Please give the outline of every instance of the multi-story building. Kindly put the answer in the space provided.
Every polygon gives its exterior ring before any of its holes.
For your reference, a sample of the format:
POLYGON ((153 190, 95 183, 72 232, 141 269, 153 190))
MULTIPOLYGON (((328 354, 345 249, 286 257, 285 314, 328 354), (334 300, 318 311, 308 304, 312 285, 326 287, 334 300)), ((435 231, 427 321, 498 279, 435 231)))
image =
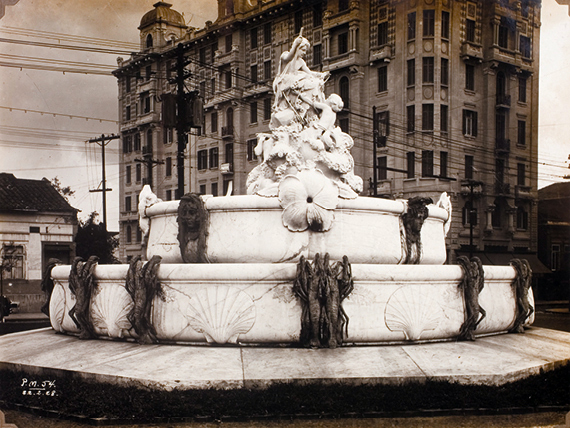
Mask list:
POLYGON ((205 120, 199 134, 189 136, 185 155, 186 191, 219 195, 225 194, 232 182, 234 194, 245 194, 247 173, 259 162, 254 153, 257 133, 268 131, 272 102, 272 81, 277 72, 280 55, 287 50, 301 30, 312 46, 305 59, 311 69, 330 72, 326 93, 337 93, 344 99, 344 110, 337 115, 338 125, 354 138, 355 173, 365 180, 365 194, 399 198, 426 195, 436 198, 444 191, 450 195, 454 210, 453 226, 447 238, 451 262, 459 252, 485 252, 487 262, 495 262, 493 254, 536 253, 537 232, 536 219, 540 0, 351 0, 218 0, 218 18, 201 29, 185 27, 183 16, 161 1, 140 20, 141 51, 120 62, 115 74, 119 80, 119 98, 123 152, 121 159, 121 257, 125 259, 140 252, 140 236, 136 221, 136 196, 146 181, 161 199, 176 199, 176 130, 163 126, 162 106, 165 94, 177 92, 171 79, 175 72, 177 45, 182 44, 190 75, 185 85, 203 95, 205 120))

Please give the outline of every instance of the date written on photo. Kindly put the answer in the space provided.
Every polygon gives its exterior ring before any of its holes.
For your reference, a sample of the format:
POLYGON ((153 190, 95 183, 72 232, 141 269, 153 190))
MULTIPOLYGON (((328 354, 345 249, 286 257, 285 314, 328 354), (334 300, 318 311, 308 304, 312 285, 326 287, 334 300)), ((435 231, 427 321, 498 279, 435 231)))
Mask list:
POLYGON ((56 389, 55 380, 30 380, 26 378, 22 378, 21 386, 22 390, 22 395, 35 396, 57 396, 58 394, 56 389))

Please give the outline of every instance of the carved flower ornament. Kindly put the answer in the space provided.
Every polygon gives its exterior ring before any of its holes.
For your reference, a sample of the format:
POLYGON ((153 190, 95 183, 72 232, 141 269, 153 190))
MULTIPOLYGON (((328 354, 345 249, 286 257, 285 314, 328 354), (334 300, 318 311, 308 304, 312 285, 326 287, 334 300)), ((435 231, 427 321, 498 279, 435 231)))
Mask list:
POLYGON ((331 228, 334 217, 334 210, 338 205, 339 189, 337 185, 317 170, 304 170, 294 175, 287 175, 279 184, 278 198, 283 209, 282 220, 284 225, 291 231, 303 231, 309 228, 314 231, 327 231, 331 228))

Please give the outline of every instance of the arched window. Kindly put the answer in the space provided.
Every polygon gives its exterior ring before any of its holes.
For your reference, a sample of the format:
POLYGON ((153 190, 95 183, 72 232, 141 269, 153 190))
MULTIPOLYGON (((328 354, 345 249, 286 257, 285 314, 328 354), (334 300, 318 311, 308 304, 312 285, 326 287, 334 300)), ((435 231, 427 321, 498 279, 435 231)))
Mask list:
POLYGON ((153 47, 153 38, 151 34, 148 34, 146 38, 146 48, 150 48, 153 47))
POLYGON ((524 206, 520 204, 517 208, 517 212, 516 225, 517 229, 523 230, 527 230, 528 228, 528 214, 524 206))
POLYGON ((345 76, 340 79, 339 84, 339 90, 340 94, 339 94, 342 99, 344 103, 344 107, 345 109, 349 109, 349 104, 350 92, 349 81, 348 77, 345 76))

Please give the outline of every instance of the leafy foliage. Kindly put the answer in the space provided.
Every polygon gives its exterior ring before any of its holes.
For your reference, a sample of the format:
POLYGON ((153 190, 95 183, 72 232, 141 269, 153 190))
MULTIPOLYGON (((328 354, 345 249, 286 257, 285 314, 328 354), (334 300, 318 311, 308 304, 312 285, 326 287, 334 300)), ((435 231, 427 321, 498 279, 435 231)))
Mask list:
POLYGON ((69 198, 75 194, 75 193, 74 189, 73 191, 70 186, 66 186, 64 187, 57 176, 49 180, 52 186, 59 192, 61 196, 63 196, 67 202, 69 202, 69 198))
POLYGON ((96 221, 98 214, 97 212, 92 212, 87 220, 83 221, 80 220, 77 233, 75 237, 76 249, 76 255, 86 260, 91 256, 99 256, 99 264, 113 264, 119 262, 113 252, 118 248, 119 244, 118 240, 109 233, 103 223, 96 221))

